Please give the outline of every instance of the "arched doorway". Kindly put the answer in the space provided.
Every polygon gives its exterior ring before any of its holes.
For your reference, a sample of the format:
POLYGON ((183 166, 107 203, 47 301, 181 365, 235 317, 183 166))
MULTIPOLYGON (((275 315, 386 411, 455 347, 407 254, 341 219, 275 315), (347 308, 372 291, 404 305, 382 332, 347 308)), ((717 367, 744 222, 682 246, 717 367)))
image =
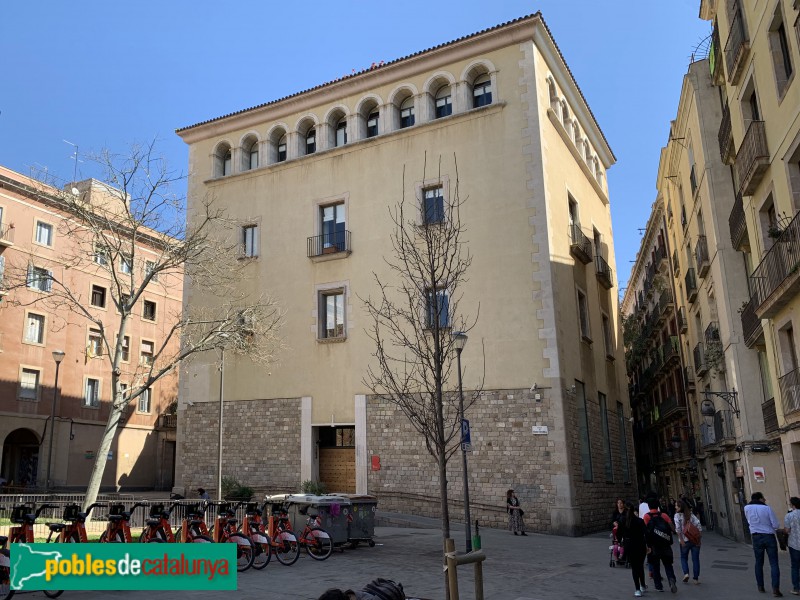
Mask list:
POLYGON ((2 466, 0 474, 8 480, 9 485, 24 487, 29 486, 36 486, 37 480, 39 453, 39 440, 37 434, 28 429, 21 428, 13 431, 7 435, 3 443, 2 466))

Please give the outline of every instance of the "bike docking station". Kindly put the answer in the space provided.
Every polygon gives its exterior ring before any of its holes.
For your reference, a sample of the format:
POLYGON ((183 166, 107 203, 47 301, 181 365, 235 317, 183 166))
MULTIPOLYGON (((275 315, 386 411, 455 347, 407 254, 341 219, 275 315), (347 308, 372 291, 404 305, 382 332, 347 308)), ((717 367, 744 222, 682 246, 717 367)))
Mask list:
POLYGON ((453 539, 449 538, 445 540, 445 553, 448 582, 449 600, 459 600, 457 567, 461 565, 474 564, 474 583, 475 589, 474 596, 475 600, 484 600, 482 570, 482 562, 486 559, 486 555, 482 552, 480 537, 478 531, 478 523, 476 520, 475 525, 475 534, 472 538, 472 551, 465 553, 458 553, 455 549, 455 543, 453 539))

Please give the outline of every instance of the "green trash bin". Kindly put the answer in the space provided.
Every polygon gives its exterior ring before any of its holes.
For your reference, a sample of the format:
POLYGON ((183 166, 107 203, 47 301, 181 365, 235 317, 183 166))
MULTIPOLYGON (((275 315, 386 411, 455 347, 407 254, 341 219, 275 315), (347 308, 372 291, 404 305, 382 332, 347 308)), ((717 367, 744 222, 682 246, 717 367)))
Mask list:
POLYGON ((376 496, 364 494, 337 493, 336 496, 345 498, 349 500, 351 505, 351 513, 352 517, 349 521, 348 526, 348 541, 353 549, 361 542, 366 542, 372 548, 375 544, 374 540, 375 518, 378 500, 376 496))
POLYGON ((293 530, 298 533, 303 531, 310 513, 319 515, 320 525, 330 536, 335 547, 348 542, 348 528, 350 517, 351 501, 339 495, 328 495, 320 496, 308 494, 294 494, 285 497, 284 504, 292 524, 293 530))

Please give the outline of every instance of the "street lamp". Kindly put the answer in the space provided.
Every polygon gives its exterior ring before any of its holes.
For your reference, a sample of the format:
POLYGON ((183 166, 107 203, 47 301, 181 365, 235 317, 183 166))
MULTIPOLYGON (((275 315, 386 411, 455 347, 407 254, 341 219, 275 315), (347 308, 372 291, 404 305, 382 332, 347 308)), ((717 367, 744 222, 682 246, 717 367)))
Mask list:
POLYGON ((53 350, 52 355, 56 365, 55 379, 54 386, 52 406, 50 418, 50 425, 46 481, 46 487, 49 492, 51 486, 51 468, 54 434, 55 415, 58 387, 59 367, 65 356, 65 352, 61 350, 53 350))
POLYGON ((466 552, 472 552, 471 533, 471 522, 468 481, 467 466, 467 450, 465 440, 465 420, 462 381, 461 358, 461 353, 469 337, 463 332, 453 332, 453 345, 457 354, 458 379, 459 393, 459 412, 461 424, 461 441, 463 472, 463 482, 465 513, 466 552))

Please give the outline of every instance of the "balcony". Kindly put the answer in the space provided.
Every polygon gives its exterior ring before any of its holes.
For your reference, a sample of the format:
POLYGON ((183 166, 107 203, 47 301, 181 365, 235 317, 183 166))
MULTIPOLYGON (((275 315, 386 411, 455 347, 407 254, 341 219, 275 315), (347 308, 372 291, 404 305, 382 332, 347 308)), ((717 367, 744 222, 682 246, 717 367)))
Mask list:
POLYGON ((779 386, 781 394, 783 414, 786 416, 796 413, 800 410, 800 369, 796 369, 779 378, 779 386))
POLYGON ((15 227, 11 224, 4 224, 0 222, 0 249, 6 247, 12 247, 14 244, 14 239, 15 227))
POLYGON ((324 234, 307 238, 307 254, 308 258, 312 258, 329 255, 343 253, 351 254, 351 237, 349 231, 345 230, 332 233, 324 234))
POLYGON ((697 182, 696 169, 696 165, 691 165, 690 174, 689 178, 691 187, 692 197, 694 198, 696 194, 698 186, 697 182))
POLYGON ((176 429, 177 425, 177 414, 163 414, 159 415, 158 426, 163 429, 176 429))
POLYGON ((725 77, 722 55, 722 50, 718 26, 715 22, 712 34, 712 43, 709 54, 710 70, 713 84, 717 86, 724 85, 725 77))
POLYGON ((713 425, 709 425, 703 422, 700 426, 700 434, 701 446, 705 448, 706 447, 714 445, 716 441, 715 433, 713 425))
POLYGON ((764 174, 769 167, 770 155, 767 147, 764 121, 752 121, 750 124, 737 154, 734 166, 737 178, 740 183, 739 193, 743 196, 749 196, 753 194, 763 178, 764 174))
POLYGON ((744 341, 748 348, 752 348, 754 344, 762 338, 763 333, 763 329, 761 321, 756 314, 754 304, 754 298, 750 299, 741 311, 741 317, 744 341))
POLYGON ((706 237, 705 235, 700 235, 695 246, 695 258, 698 270, 699 277, 704 278, 710 267, 710 262, 706 237))
POLYGON ((666 317, 673 311, 674 307, 674 301, 672 291, 671 289, 665 289, 661 294, 659 300, 659 312, 662 317, 666 317))
POLYGON ((580 224, 574 223, 570 225, 570 252, 572 256, 584 264, 587 264, 592 261, 592 241, 585 235, 581 229, 580 224))
POLYGON ((774 398, 770 398, 770 399, 762 403, 762 412, 764 425, 766 434, 774 433, 778 431, 778 423, 774 398))
POLYGON ((749 241, 747 235, 747 227, 743 205, 742 195, 737 193, 729 218, 729 227, 731 239, 734 249, 739 249, 744 246, 749 247, 749 241))
POLYGON ((688 329, 688 322, 685 313, 685 307, 679 307, 677 315, 678 326, 680 333, 686 333, 688 329))
POLYGON ((666 249, 664 246, 658 246, 654 252, 654 264, 657 271, 662 272, 666 272, 669 266, 668 263, 668 257, 666 249))
POLYGON ((685 384, 687 391, 695 390, 696 388, 694 370, 692 366, 685 366, 684 369, 684 378, 685 384))
POLYGON ((743 71, 750 48, 749 39, 746 32, 740 10, 737 8, 730 23, 730 29, 724 52, 729 83, 733 86, 737 85, 738 80, 743 71))
POLYGON ((754 308, 759 319, 773 318, 782 308, 800 292, 800 246, 800 220, 796 214, 793 219, 780 235, 750 276, 754 302, 754 308))
POLYGON ((730 410, 718 410, 714 416, 714 435, 717 443, 731 443, 735 441, 735 431, 733 419, 733 412, 730 410))
POLYGON ((665 366, 670 366, 675 361, 679 360, 678 344, 678 340, 677 336, 672 336, 669 341, 662 345, 661 352, 665 366))
POLYGON ((653 295, 654 289, 653 282, 655 278, 656 272, 655 266, 649 262, 645 268, 645 275, 643 285, 645 293, 646 298, 650 299, 653 295))
POLYGON ((679 276, 680 274, 680 264, 677 250, 676 249, 673 253, 672 260, 672 265, 675 276, 679 276))
POLYGON ((732 132, 731 118, 729 105, 727 103, 723 110, 722 120, 718 134, 718 140, 722 162, 726 164, 732 164, 735 157, 735 150, 732 132))
POLYGON ((607 290, 611 289, 613 287, 612 270, 605 259, 600 254, 595 255, 596 277, 599 283, 607 290))
POLYGON ((703 349, 703 345, 701 342, 697 344, 693 350, 693 358, 695 367, 695 371, 697 376, 703 376, 707 372, 709 368, 707 363, 706 363, 704 350, 703 349))
POLYGON ((688 300, 691 303, 693 303, 697 297, 698 291, 694 268, 687 268, 686 274, 684 278, 686 291, 688 300))
POLYGON ((660 414, 663 419, 679 411, 685 411, 686 407, 685 399, 676 395, 671 395, 662 402, 660 406, 660 414))

